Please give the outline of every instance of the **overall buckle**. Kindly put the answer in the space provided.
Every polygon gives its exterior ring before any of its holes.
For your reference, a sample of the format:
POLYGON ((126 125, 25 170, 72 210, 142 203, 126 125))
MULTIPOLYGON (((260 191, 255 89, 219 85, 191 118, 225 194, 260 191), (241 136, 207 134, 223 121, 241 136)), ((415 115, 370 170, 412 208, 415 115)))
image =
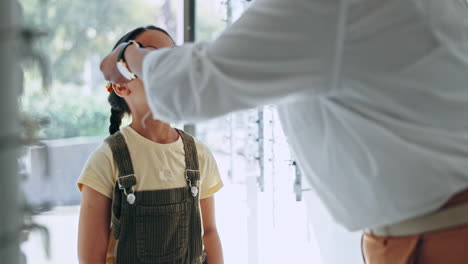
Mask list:
MULTIPOLYGON (((124 181, 131 177, 133 177, 134 179, 135 175, 134 174, 130 174, 128 175, 122 176, 118 178, 117 182, 118 182, 119 189, 122 190, 127 199, 127 202, 132 205, 135 203, 136 199, 136 197, 134 193, 135 192, 134 188, 134 184, 131 184, 131 186, 127 186, 125 185, 130 185, 122 182, 120 181, 122 180, 124 181), (129 187, 131 187, 130 192, 126 192, 129 187)), ((133 183, 131 180, 130 181, 130 183, 133 183)))
POLYGON ((189 172, 194 172, 199 174, 200 172, 199 170, 187 169, 186 170, 186 174, 185 172, 186 180, 190 186, 190 190, 193 197, 195 197, 197 196, 199 192, 199 188, 198 186, 199 178, 196 182, 195 185, 192 185, 192 180, 188 175, 189 172))

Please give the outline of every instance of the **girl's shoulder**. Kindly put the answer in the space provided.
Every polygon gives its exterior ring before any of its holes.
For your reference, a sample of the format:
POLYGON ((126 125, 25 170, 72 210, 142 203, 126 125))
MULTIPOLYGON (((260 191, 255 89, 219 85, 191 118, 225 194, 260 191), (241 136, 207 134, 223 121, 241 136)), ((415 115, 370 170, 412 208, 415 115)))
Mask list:
POLYGON ((113 197, 112 196, 112 192, 116 176, 114 163, 112 157, 112 153, 109 146, 106 142, 102 142, 91 154, 88 159, 78 179, 77 184, 79 189, 81 190, 83 185, 87 185, 97 191, 109 198, 113 197))
POLYGON ((216 163, 216 162, 213 155, 211 150, 210 149, 206 144, 199 140, 195 138, 194 139, 200 164, 207 163, 216 163))
POLYGON ((211 153, 210 150, 206 144, 194 137, 194 141, 196 146, 197 152, 199 156, 207 156, 205 155, 211 153))
POLYGON ((103 161, 107 161, 104 164, 112 161, 113 159, 112 151, 109 145, 106 141, 102 141, 91 154, 88 159, 88 164, 103 164, 103 161))

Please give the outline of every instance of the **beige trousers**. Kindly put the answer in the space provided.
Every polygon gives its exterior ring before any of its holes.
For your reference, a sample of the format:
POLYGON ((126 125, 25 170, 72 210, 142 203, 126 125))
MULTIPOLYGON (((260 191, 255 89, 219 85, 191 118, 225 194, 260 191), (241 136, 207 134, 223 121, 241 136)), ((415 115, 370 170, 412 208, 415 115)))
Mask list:
POLYGON ((363 253, 366 264, 468 264, 468 225, 462 227, 419 235, 400 237, 379 237, 365 233, 363 236, 363 253))
MULTIPOLYGON (((395 237, 383 237, 377 236, 367 233, 363 233, 362 244, 363 257, 366 264, 468 264, 468 224, 460 227, 431 232, 423 234, 395 237)), ((468 189, 453 196, 441 209, 468 202, 468 189)))

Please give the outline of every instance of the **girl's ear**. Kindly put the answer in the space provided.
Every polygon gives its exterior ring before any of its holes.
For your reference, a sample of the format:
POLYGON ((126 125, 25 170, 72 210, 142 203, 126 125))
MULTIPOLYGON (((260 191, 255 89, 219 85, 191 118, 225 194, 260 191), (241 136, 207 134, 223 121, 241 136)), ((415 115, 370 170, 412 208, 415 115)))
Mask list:
POLYGON ((128 88, 126 84, 112 84, 112 87, 114 91, 118 96, 123 97, 128 96, 130 94, 130 90, 128 88))

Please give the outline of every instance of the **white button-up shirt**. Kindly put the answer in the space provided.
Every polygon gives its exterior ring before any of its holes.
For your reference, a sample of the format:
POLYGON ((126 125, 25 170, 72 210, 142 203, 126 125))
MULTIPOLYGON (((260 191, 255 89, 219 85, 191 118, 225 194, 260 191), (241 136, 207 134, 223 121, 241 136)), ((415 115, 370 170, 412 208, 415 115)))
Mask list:
POLYGON ((305 175, 334 218, 350 230, 355 230, 393 223, 432 211, 440 206, 452 195, 468 186, 468 8, 465 0, 257 0, 234 25, 229 28, 215 42, 190 44, 178 48, 153 52, 144 59, 143 76, 150 107, 156 118, 168 121, 198 121, 219 116, 225 113, 273 103, 277 104, 284 131, 305 175))

